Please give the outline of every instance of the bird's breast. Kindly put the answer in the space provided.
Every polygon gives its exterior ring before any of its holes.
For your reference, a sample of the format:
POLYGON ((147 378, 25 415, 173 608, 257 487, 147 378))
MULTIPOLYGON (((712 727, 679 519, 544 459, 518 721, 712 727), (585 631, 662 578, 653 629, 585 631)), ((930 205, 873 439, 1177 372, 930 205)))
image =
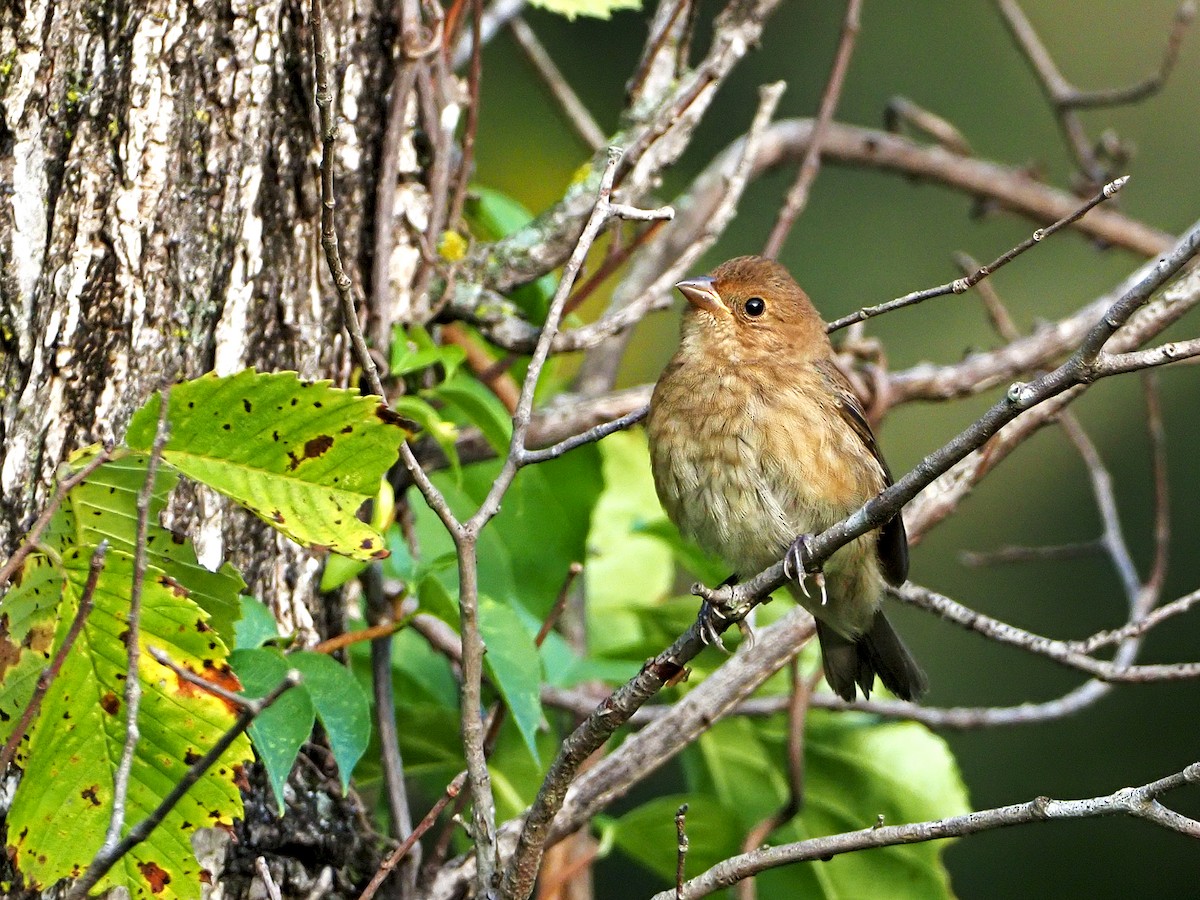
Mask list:
POLYGON ((791 381, 761 381, 743 372, 691 366, 675 360, 656 386, 647 425, 655 485, 666 512, 682 532, 706 550, 721 556, 741 572, 757 571, 778 560, 797 534, 817 532, 835 523, 867 499, 882 485, 882 476, 863 460, 861 441, 841 419, 816 381, 806 381, 803 372, 791 371, 791 381))

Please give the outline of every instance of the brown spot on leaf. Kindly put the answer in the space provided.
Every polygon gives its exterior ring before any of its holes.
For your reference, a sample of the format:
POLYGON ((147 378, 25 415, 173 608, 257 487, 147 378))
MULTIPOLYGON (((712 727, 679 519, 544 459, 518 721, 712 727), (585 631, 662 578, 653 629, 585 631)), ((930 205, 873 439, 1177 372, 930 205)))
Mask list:
POLYGON ((209 885, 213 883, 212 873, 206 869, 201 869, 199 872, 199 879, 202 884, 209 885))
POLYGON ((234 782, 237 787, 244 791, 249 791, 251 787, 245 767, 240 764, 235 764, 233 767, 234 782))
POLYGON ((178 597, 185 598, 189 596, 188 590, 180 582, 169 576, 163 575, 158 577, 158 582, 169 591, 178 597))
POLYGON ((97 783, 89 786, 81 791, 81 797, 86 800, 94 806, 100 806, 100 801, 97 795, 99 787, 97 783))
POLYGON ((243 397, 242 404, 244 409, 246 413, 252 413, 252 406, 251 402, 247 399, 243 397))
POLYGON ((171 538, 173 542, 179 545, 185 544, 186 538, 186 534, 180 530, 174 529, 171 532, 171 538))
POLYGON ((304 460, 316 458, 322 455, 332 447, 334 440, 332 436, 323 434, 313 438, 306 442, 300 457, 289 451, 288 456, 291 461, 289 465, 289 470, 295 470, 304 460))
POLYGON ((103 710, 110 715, 116 715, 120 707, 120 702, 114 691, 108 691, 102 697, 100 702, 103 710))
POLYGON ((189 747, 185 752, 184 761, 190 766, 195 764, 201 757, 201 755, 193 749, 189 747))
POLYGON ((353 432, 353 425, 348 425, 341 429, 340 433, 345 434, 349 434, 353 432))
POLYGON ((152 893, 157 894, 162 893, 171 881, 171 875, 153 861, 139 863, 138 867, 144 877, 149 884, 152 893))
POLYGON ((282 513, 279 509, 275 509, 270 514, 270 518, 277 524, 283 524, 286 520, 282 513))
POLYGON ((204 633, 208 632, 212 630, 210 626, 205 622, 201 619, 196 619, 196 628, 198 632, 204 633))

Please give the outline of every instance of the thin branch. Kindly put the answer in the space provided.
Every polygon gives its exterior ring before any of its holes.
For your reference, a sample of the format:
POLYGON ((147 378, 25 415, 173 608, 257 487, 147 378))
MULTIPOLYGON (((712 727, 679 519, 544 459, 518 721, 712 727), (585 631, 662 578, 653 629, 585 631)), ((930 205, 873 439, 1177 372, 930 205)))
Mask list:
MULTIPOLYGON (((988 199, 998 207, 1049 224, 1078 210, 1079 198, 1034 180, 1027 172, 976 159, 962 157, 885 132, 832 122, 821 151, 825 163, 854 165, 932 181, 966 194, 988 199)), ((734 142, 700 176, 686 199, 679 202, 679 228, 660 242, 659 264, 651 268, 652 277, 639 283, 627 307, 612 311, 595 322, 565 331, 554 340, 554 353, 590 350, 641 321, 648 312, 668 308, 673 301, 667 289, 655 293, 648 289, 660 273, 690 249, 694 241, 712 231, 713 210, 724 194, 725 181, 744 158, 746 180, 803 155, 811 138, 812 120, 785 120, 770 125, 754 136, 755 152, 746 153, 746 138, 734 142)), ((1078 232, 1149 257, 1166 252, 1174 243, 1174 237, 1102 206, 1074 225, 1078 232)), ((456 297, 454 314, 479 323, 486 337, 496 345, 514 352, 528 353, 539 333, 536 326, 508 315, 480 320, 473 306, 456 297)), ((1069 319, 1070 336, 1053 328, 1038 333, 1002 358, 1052 344, 1055 355, 1064 352, 1092 324, 1092 318, 1069 319)), ((924 370, 893 374, 894 387, 907 387, 906 381, 924 370)), ((967 362, 981 364, 995 360, 998 354, 979 354, 967 362)), ((957 380, 968 386, 977 382, 963 375, 957 380)))
POLYGON ((551 446, 538 450, 526 450, 521 454, 522 465, 535 464, 559 457, 580 446, 598 441, 612 433, 626 429, 643 420, 649 411, 646 405, 618 418, 605 422, 563 440, 551 446))
POLYGON ((839 101, 853 50, 860 28, 861 0, 848 0, 847 7, 835 56, 827 84, 821 99, 811 138, 796 179, 788 193, 764 248, 762 255, 773 259, 777 257, 795 221, 807 205, 810 189, 820 169, 821 147, 839 101))
MULTIPOLYGON (((985 810, 933 821, 895 826, 878 826, 759 850, 725 860, 684 885, 684 897, 690 900, 708 895, 768 869, 800 862, 828 859, 840 854, 881 847, 924 842, 1043 821, 1125 815, 1141 818, 1194 837, 1200 837, 1200 824, 1163 808, 1155 801, 1168 791, 1200 782, 1200 763, 1195 763, 1178 773, 1137 788, 1124 788, 1106 796, 1064 801, 1040 797, 1025 803, 985 810)), ((675 891, 657 893, 652 900, 673 900, 675 891)))
POLYGON ((1200 356, 1200 337, 1188 340, 1171 342, 1143 350, 1116 354, 1102 353, 1098 355, 1094 364, 1098 374, 1110 375, 1147 369, 1200 356))
POLYGON ((686 831, 686 816, 689 804, 685 803, 678 808, 675 818, 677 841, 676 888, 675 896, 676 900, 683 900, 683 894, 686 868, 686 860, 689 847, 689 843, 686 831))
POLYGON ((460 159, 451 197, 449 212, 445 224, 448 228, 457 229, 464 206, 469 182, 473 173, 475 141, 478 128, 481 101, 483 36, 482 32, 483 0, 469 0, 472 14, 472 47, 470 65, 468 72, 468 97, 466 111, 466 119, 460 143, 460 159))
POLYGON ((147 838, 196 782, 220 759, 261 713, 270 707, 282 694, 302 681, 300 673, 290 669, 283 681, 263 698, 248 703, 233 726, 223 734, 208 752, 193 764, 153 811, 130 830, 120 842, 110 849, 102 849, 93 860, 85 873, 71 888, 66 900, 84 900, 91 890, 124 855, 147 838))
POLYGON ((1101 681, 1110 682, 1145 683, 1164 681, 1190 680, 1200 677, 1200 662, 1169 664, 1130 665, 1122 660, 1104 661, 1076 651, 1070 643, 1037 635, 980 613, 926 588, 907 583, 888 592, 900 600, 935 613, 945 619, 1002 644, 1016 647, 1085 673, 1101 681))
POLYGON ((358 900, 371 900, 390 873, 401 863, 418 840, 433 826, 444 809, 458 797, 466 780, 466 771, 459 773, 447 786, 442 796, 398 847, 390 853, 380 866, 373 878, 359 896, 358 900))
POLYGON ((586 107, 566 80, 546 49, 523 18, 515 17, 508 23, 510 31, 527 58, 560 106, 575 131, 590 150, 596 151, 605 145, 607 138, 586 107))
POLYGON ((91 557, 88 577, 79 600, 75 616, 63 641, 49 664, 38 677, 34 690, 24 708, 21 718, 9 736, 0 754, 0 777, 4 776, 15 755, 19 742, 25 737, 46 693, 57 677, 62 665, 78 637, 94 605, 94 595, 99 576, 104 566, 109 540, 103 539, 96 547, 91 557))
POLYGON ((170 387, 166 386, 159 393, 160 408, 155 437, 148 460, 145 478, 136 500, 137 518, 129 609, 126 618, 127 628, 123 636, 127 650, 127 662, 124 697, 126 717, 123 750, 113 781, 113 803, 110 820, 101 854, 111 851, 119 842, 124 825, 129 782, 140 732, 137 721, 140 705, 142 684, 139 666, 141 649, 141 617, 150 511, 158 469, 169 434, 169 409, 170 387))
POLYGON ((1121 628, 1099 632, 1081 641, 1065 642, 1065 646, 1076 652, 1090 655, 1103 646, 1125 641, 1130 638, 1140 637, 1167 619, 1186 612, 1200 601, 1200 590, 1196 590, 1160 607, 1154 609, 1146 615, 1130 622, 1121 628))
MULTIPOLYGON (((313 48, 316 83, 315 99, 319 114, 319 129, 322 145, 320 168, 322 205, 321 222, 322 243, 328 267, 335 284, 344 326, 350 337, 355 356, 373 392, 386 402, 386 395, 373 358, 365 341, 354 303, 351 280, 345 271, 340 256, 335 217, 336 207, 333 172, 333 150, 337 131, 332 112, 332 94, 329 84, 328 64, 324 28, 322 0, 311 0, 310 14, 313 36, 313 48)), ((400 460, 432 510, 436 513, 452 535, 461 529, 447 502, 417 462, 407 441, 400 444, 400 460)))
POLYGON ((1165 433, 1158 382, 1154 373, 1148 372, 1141 377, 1146 408, 1147 429, 1151 447, 1152 478, 1154 487, 1154 526, 1153 535, 1155 551, 1149 575, 1145 582, 1146 590, 1156 595, 1160 593, 1167 573, 1171 536, 1170 504, 1165 433))
POLYGON ((831 333, 858 322, 933 298, 950 294, 962 294, 1026 251, 1056 232, 1076 222, 1097 205, 1116 195, 1129 180, 1129 176, 1124 176, 1107 184, 1096 194, 1068 215, 1043 228, 1038 229, 1022 242, 1004 253, 987 266, 983 266, 966 276, 936 287, 914 292, 888 302, 861 309, 828 324, 826 330, 831 333))
POLYGON ((1100 540, 1116 571, 1123 588, 1128 606, 1132 609, 1136 604, 1142 591, 1142 584, 1124 536, 1117 507, 1111 476, 1104 464, 1097 448, 1072 412, 1066 409, 1059 416, 1059 423, 1087 468, 1093 496, 1103 524, 1103 531, 1100 540))
POLYGON ((1061 561, 1092 556, 1105 550, 1102 540, 1097 539, 1082 542, 1045 546, 1028 546, 1010 545, 987 551, 965 551, 960 554, 960 560, 963 565, 974 568, 1035 561, 1061 561))
POLYGON ((885 129, 893 133, 900 133, 902 124, 906 124, 934 140, 940 146, 957 155, 964 156, 971 156, 973 151, 969 143, 959 130, 948 121, 904 97, 898 96, 889 100, 885 107, 884 114, 885 129))
POLYGON ((1019 4, 1014 0, 996 0, 998 8, 1013 39, 1029 62, 1046 97, 1050 103, 1068 144, 1080 168, 1091 183, 1098 184, 1108 177, 1095 148, 1091 145, 1078 113, 1079 109, 1130 103, 1146 98, 1160 89, 1175 63, 1183 36, 1194 17, 1194 4, 1189 0, 1181 5, 1176 15, 1163 60, 1157 74, 1127 88, 1081 92, 1064 77, 1019 4))
MULTIPOLYGON (((527 5, 527 0, 494 0, 483 13, 480 32, 482 44, 488 44, 508 22, 522 13, 527 5)), ((455 46, 450 67, 455 70, 460 69, 471 60, 473 37, 462 35, 455 46)))
POLYGON ((112 447, 109 443, 77 472, 59 482, 53 495, 30 529, 24 541, 0 569, 0 588, 5 587, 27 557, 37 546, 42 534, 53 516, 69 492, 102 465, 110 460, 112 455, 112 447))

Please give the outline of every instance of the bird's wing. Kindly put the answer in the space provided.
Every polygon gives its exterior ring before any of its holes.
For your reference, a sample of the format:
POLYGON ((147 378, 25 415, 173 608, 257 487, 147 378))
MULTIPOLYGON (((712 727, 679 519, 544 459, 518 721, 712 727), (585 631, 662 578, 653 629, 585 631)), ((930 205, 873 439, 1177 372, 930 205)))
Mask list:
MULTIPOLYGON (((838 409, 844 420, 858 436, 880 466, 887 487, 894 483, 890 470, 879 448, 869 424, 860 400, 847 379, 831 360, 818 360, 814 364, 835 397, 838 409)), ((903 583, 907 577, 909 562, 907 538, 901 514, 897 515, 881 527, 877 543, 878 553, 883 573, 888 582, 895 585, 903 583)))

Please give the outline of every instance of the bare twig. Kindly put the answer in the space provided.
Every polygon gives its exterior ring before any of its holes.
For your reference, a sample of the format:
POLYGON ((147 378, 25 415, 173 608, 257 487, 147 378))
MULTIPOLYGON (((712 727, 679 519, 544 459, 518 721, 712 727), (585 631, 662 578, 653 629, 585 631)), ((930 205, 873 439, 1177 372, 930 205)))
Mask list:
POLYGON ((525 451, 521 459, 524 465, 537 463, 556 458, 580 446, 597 441, 610 434, 626 429, 643 420, 648 413, 648 407, 641 407, 616 419, 608 421, 565 439, 551 446, 538 450, 525 451))
POLYGON ((831 333, 852 324, 939 296, 964 293, 1018 256, 1056 232, 1077 221, 1097 205, 1116 195, 1130 179, 1127 175, 1109 183, 1095 195, 1071 213, 1048 226, 1037 230, 1029 237, 997 258, 987 266, 983 266, 966 276, 936 287, 914 292, 888 302, 861 309, 827 324, 827 331, 831 333))
POLYGON ((772 259, 777 257, 795 221, 807 205, 810 189, 820 169, 821 146, 839 101, 853 50, 860 28, 861 0, 848 0, 839 42, 828 81, 820 102, 811 138, 796 179, 788 193, 763 250, 763 255, 772 259))
POLYGON ((1074 559, 1091 556, 1104 551, 1104 544, 1098 539, 1067 544, 1044 546, 1028 546, 1010 545, 987 551, 965 551, 960 554, 960 560, 964 565, 975 568, 1004 564, 1074 559))
POLYGON ((42 700, 60 671, 62 665, 78 637, 93 607, 95 591, 99 576, 103 568, 109 543, 105 538, 96 547, 92 554, 87 580, 79 600, 75 616, 63 641, 49 664, 38 677, 34 690, 25 706, 20 720, 9 736, 0 754, 0 778, 5 774, 15 755, 17 747, 26 734, 41 705, 42 700))
POLYGON ((112 455, 112 445, 107 445, 77 472, 59 482, 53 495, 30 529, 24 541, 0 569, 0 589, 5 586, 27 557, 37 546, 43 532, 68 493, 102 465, 110 460, 112 455))
MULTIPOLYGON (((1200 781, 1200 763, 1195 763, 1178 773, 1137 788, 1125 788, 1108 795, 1081 800, 1065 801, 1043 797, 1024 803, 914 824, 875 827, 758 850, 723 861, 685 885, 683 895, 689 900, 705 896, 750 876, 778 866, 819 859, 870 848, 922 842, 977 833, 1017 825, 1050 820, 1085 818, 1112 815, 1127 815, 1146 819, 1163 827, 1200 838, 1200 824, 1164 808, 1156 801, 1165 793, 1200 781)), ((657 894, 652 900, 672 900, 676 895, 674 890, 657 894)))
POLYGON ((358 900, 371 900, 390 872, 400 864, 418 840, 430 829, 447 805, 458 797, 466 780, 466 772, 460 772, 447 786, 444 793, 408 836, 383 862, 371 881, 359 896, 358 900))
POLYGON ((1103 524, 1103 531, 1100 541, 1113 564, 1122 585, 1128 606, 1134 607, 1143 587, 1122 530, 1110 474, 1104 465, 1098 450, 1072 412, 1066 409, 1059 416, 1059 423, 1087 468, 1094 499, 1103 524))
POLYGON ((675 816, 675 820, 677 839, 676 889, 675 900, 683 900, 683 894, 686 868, 686 861, 689 845, 686 829, 686 816, 689 804, 685 803, 679 807, 675 816))
POLYGON ((1119 658, 1113 661, 1099 660, 1073 649, 1071 644, 1037 635, 977 612, 938 593, 907 582, 904 586, 889 590, 898 599, 935 613, 945 619, 982 635, 998 643, 1016 647, 1047 658, 1062 665, 1084 672, 1101 681, 1140 683, 1163 681, 1190 680, 1200 677, 1200 662, 1161 664, 1131 665, 1119 658))
POLYGON ((1133 103, 1150 96, 1161 88, 1174 65, 1183 36, 1194 17, 1195 11, 1194 3, 1188 0, 1181 5, 1176 15, 1158 72, 1143 81, 1125 88, 1082 92, 1065 79, 1030 22, 1016 0, 996 0, 998 8, 1016 44, 1028 60, 1058 120, 1066 141, 1083 173, 1092 185, 1102 183, 1108 176, 1096 150, 1091 144, 1078 114, 1079 109, 1133 103))
POLYGON ((140 733, 137 720, 140 706, 142 685, 139 664, 141 649, 141 616, 150 511, 157 473, 169 435, 169 407, 170 387, 166 386, 159 393, 160 408, 155 437, 147 464, 145 479, 136 500, 137 516, 129 610, 126 619, 127 629, 124 636, 127 652, 125 688, 125 733, 122 754, 113 779, 113 803, 110 820, 101 854, 112 851, 120 839, 125 820, 125 808, 133 762, 140 733))
POLYGON ((1166 619, 1186 612, 1200 601, 1200 590, 1197 590, 1153 610, 1144 616, 1130 622, 1121 628, 1099 632, 1081 641, 1066 642, 1066 646, 1076 652, 1089 655, 1099 648, 1143 635, 1166 619))
POLYGON ((1170 506, 1165 436, 1160 395, 1157 379, 1152 371, 1142 375, 1143 392, 1146 406, 1147 429, 1151 447, 1152 475, 1154 490, 1154 556, 1149 575, 1145 581, 1146 590, 1158 595, 1164 583, 1168 566, 1171 535, 1170 506))
POLYGON ((885 127, 889 132, 900 133, 902 123, 906 124, 936 141, 940 146, 958 155, 969 156, 973 153, 969 143, 957 128, 945 119, 920 106, 907 98, 897 96, 888 101, 885 107, 884 116, 885 127))
POLYGON ((110 849, 101 849, 84 874, 71 888, 66 900, 83 900, 118 860, 150 835, 188 791, 249 727, 258 716, 275 702, 284 692, 301 683, 300 673, 290 669, 283 681, 262 699, 249 702, 240 714, 234 725, 222 735, 209 751, 193 764, 153 811, 130 830, 120 842, 110 849))
POLYGON ((588 148, 594 151, 604 146, 607 138, 586 107, 568 83, 539 39, 524 19, 517 17, 508 23, 514 38, 565 114, 568 120, 588 148))

